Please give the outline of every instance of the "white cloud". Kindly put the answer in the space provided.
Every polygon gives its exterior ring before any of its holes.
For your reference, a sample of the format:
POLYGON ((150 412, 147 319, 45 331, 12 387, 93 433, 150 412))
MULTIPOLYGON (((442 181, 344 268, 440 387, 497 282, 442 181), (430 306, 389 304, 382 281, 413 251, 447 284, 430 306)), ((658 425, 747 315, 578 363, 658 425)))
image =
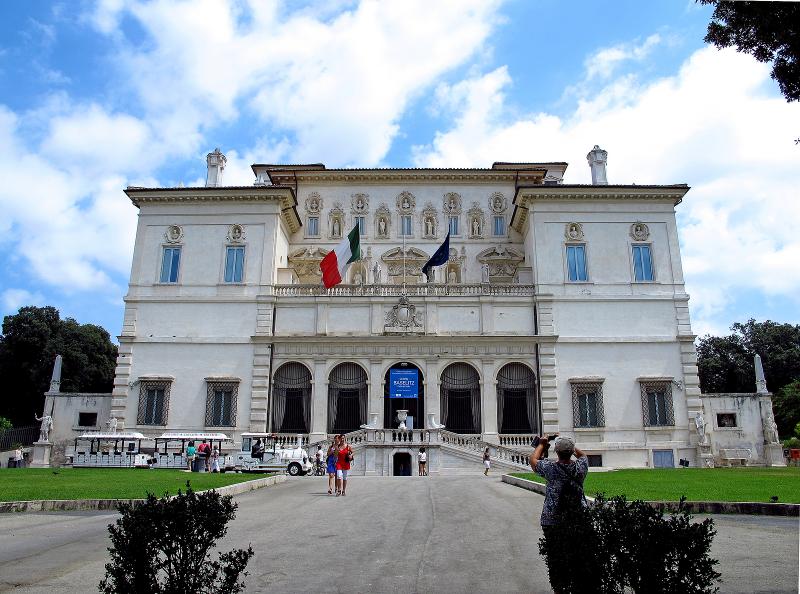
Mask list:
POLYGON ((504 93, 511 80, 504 67, 453 86, 451 95, 457 99, 453 127, 436 135, 431 144, 413 149, 418 166, 486 166, 494 161, 568 161, 567 182, 591 183, 585 155, 595 143, 609 151, 608 175, 610 183, 687 183, 694 186, 678 209, 686 279, 698 328, 721 327, 716 320, 735 299, 738 291, 750 289, 800 301, 800 275, 794 273, 800 260, 800 243, 794 227, 800 218, 797 184, 797 160, 800 153, 791 140, 797 134, 788 123, 800 121, 800 105, 787 103, 779 96, 769 76, 769 67, 737 52, 704 48, 691 55, 676 75, 642 83, 630 75, 611 81, 590 99, 580 100, 572 113, 563 118, 543 111, 512 120, 505 119, 504 93))
POLYGON ((600 49, 585 61, 586 78, 590 80, 596 78, 608 78, 618 66, 627 61, 641 61, 649 55, 654 47, 661 43, 663 38, 658 34, 652 34, 645 41, 638 45, 634 43, 625 43, 610 47, 600 49))
POLYGON ((31 292, 25 289, 13 288, 4 290, 0 296, 0 303, 2 303, 2 311, 7 314, 16 313, 20 307, 27 306, 42 306, 45 302, 45 298, 40 292, 31 292))
POLYGON ((397 133, 399 118, 410 103, 445 73, 462 64, 481 50, 496 22, 497 1, 472 0, 429 3, 423 0, 389 3, 365 0, 337 15, 306 10, 281 14, 276 5, 254 1, 232 4, 203 0, 195 2, 101 2, 90 19, 100 31, 114 35, 119 44, 118 62, 126 71, 125 80, 132 84, 159 130, 172 126, 171 138, 179 132, 189 139, 181 149, 194 150, 203 130, 235 120, 243 107, 254 112, 259 120, 292 136, 291 157, 298 160, 323 160, 334 165, 352 164, 375 165, 383 159, 397 133), (148 36, 148 44, 133 44, 118 35, 115 23, 126 14, 137 20, 148 36))

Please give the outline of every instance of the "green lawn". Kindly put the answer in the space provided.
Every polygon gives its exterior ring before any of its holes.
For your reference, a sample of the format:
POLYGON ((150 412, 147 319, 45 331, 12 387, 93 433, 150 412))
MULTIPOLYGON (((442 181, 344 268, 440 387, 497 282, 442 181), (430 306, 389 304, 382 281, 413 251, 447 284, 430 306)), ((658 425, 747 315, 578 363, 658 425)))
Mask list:
POLYGON ((260 475, 229 473, 222 474, 210 473, 191 473, 174 470, 122 469, 108 468, 71 468, 45 469, 0 469, 0 501, 98 499, 133 499, 144 498, 149 491, 159 496, 167 492, 175 495, 178 489, 184 490, 188 479, 195 491, 225 486, 267 476, 260 475))
MULTIPOLYGON (((628 499, 640 499, 654 501, 678 501, 683 494, 691 501, 769 502, 771 496, 777 495, 781 503, 800 503, 800 468, 796 467, 781 468, 724 468, 704 469, 694 468, 662 469, 633 469, 608 472, 590 472, 585 483, 585 491, 588 496, 603 491, 607 496, 626 495, 628 499)), ((516 473, 513 475, 543 483, 543 478, 531 473, 516 473)))

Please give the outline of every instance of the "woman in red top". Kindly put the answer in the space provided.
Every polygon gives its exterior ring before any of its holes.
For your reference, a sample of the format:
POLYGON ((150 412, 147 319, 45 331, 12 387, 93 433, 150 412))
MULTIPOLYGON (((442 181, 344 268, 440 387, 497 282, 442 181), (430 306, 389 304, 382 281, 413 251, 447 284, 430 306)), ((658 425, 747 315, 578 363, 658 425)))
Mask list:
POLYGON ((343 434, 339 436, 340 440, 340 444, 337 451, 336 470, 337 477, 336 480, 336 495, 346 495, 346 487, 352 459, 352 449, 346 441, 346 436, 343 434))

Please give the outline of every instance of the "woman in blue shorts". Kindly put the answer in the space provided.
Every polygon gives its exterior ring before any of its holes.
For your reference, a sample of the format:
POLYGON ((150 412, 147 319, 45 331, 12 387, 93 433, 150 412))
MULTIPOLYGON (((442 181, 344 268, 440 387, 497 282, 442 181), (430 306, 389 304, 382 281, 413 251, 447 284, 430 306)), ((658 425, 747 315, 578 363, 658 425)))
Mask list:
POLYGON ((336 463, 339 441, 338 434, 334 439, 333 443, 328 447, 326 458, 326 465, 329 481, 329 485, 328 494, 333 494, 333 490, 336 482, 336 463))

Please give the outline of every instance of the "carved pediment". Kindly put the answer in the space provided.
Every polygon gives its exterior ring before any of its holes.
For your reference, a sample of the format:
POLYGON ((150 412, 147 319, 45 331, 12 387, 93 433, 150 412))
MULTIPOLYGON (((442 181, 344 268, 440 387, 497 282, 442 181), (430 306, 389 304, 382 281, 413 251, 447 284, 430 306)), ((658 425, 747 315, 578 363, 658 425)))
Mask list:
POLYGON ((397 247, 386 252, 380 258, 386 265, 389 276, 393 283, 397 277, 402 277, 403 273, 403 266, 405 261, 405 273, 408 282, 417 282, 421 280, 422 273, 421 268, 428 260, 430 256, 421 250, 413 247, 407 247, 404 254, 401 247, 397 247))
POLYGON ((297 250, 290 254, 288 258, 289 264, 295 271, 301 284, 314 284, 320 282, 321 276, 320 263, 329 250, 309 247, 304 249, 297 250))
POLYGON ((498 245, 478 253, 477 260, 488 267, 489 280, 494 283, 501 283, 505 284, 513 282, 518 267, 524 260, 524 256, 515 250, 508 248, 503 245, 498 245))

